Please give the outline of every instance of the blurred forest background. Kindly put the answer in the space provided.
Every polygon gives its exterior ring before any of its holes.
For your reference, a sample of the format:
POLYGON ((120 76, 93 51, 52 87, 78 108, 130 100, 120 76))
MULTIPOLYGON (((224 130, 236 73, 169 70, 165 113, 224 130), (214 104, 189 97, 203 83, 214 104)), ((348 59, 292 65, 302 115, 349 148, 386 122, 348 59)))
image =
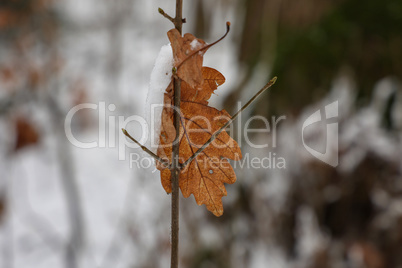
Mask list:
MULTIPOLYGON (((279 77, 275 86, 242 115, 243 124, 251 115, 286 117, 278 126, 277 145, 262 149, 254 149, 242 143, 243 154, 260 157, 275 153, 286 160, 286 169, 271 169, 236 168, 237 183, 227 186, 228 196, 224 198, 224 216, 217 218, 196 204, 193 197, 181 200, 180 259, 182 267, 320 268, 327 267, 375 268, 402 267, 402 0, 304 0, 195 0, 184 1, 185 31, 210 43, 224 34, 226 20, 233 22, 231 32, 225 40, 206 53, 204 63, 221 71, 227 80, 211 101, 216 108, 224 108, 233 114, 238 100, 244 102, 274 75, 279 77), (302 146, 301 131, 304 120, 316 110, 337 99, 339 106, 339 165, 334 168, 312 157, 302 146)), ((174 16, 175 1, 149 0, 1 0, 0 8, 0 268, 39 267, 89 267, 167 267, 169 262, 170 200, 160 185, 159 172, 129 166, 128 154, 139 150, 127 150, 126 161, 118 161, 118 150, 111 140, 124 138, 115 123, 106 122, 108 142, 102 144, 98 137, 98 110, 82 110, 74 116, 73 133, 81 141, 99 141, 97 148, 81 149, 69 144, 64 131, 64 120, 69 110, 79 103, 114 104, 116 109, 106 109, 106 116, 143 115, 151 70, 160 47, 168 43, 166 32, 173 26, 157 12, 158 6, 174 16)), ((312 128, 306 138, 313 144, 326 140, 325 125, 312 128)), ((272 142, 272 134, 256 133, 250 139, 257 144, 272 142)), ((140 133, 138 126, 129 126, 130 133, 140 133)))

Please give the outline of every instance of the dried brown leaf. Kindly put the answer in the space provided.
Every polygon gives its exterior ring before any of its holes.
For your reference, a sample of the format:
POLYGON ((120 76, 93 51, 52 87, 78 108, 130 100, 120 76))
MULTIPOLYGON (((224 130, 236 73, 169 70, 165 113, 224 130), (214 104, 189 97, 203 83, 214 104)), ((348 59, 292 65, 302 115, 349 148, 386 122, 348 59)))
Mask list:
MULTIPOLYGON (((205 204, 208 210, 217 216, 223 215, 222 197, 227 195, 224 183, 233 184, 236 180, 236 176, 232 167, 227 159, 237 160, 241 159, 241 152, 237 143, 224 130, 216 139, 185 168, 181 171, 179 185, 184 197, 188 197, 193 194, 198 205, 205 204)), ((208 106, 208 100, 217 87, 225 82, 225 78, 221 73, 214 69, 206 67, 200 67, 201 83, 196 83, 193 87, 183 79, 181 86, 181 109, 180 142, 179 163, 182 164, 189 158, 218 130, 230 119, 230 115, 224 110, 219 111, 218 109, 208 106)), ((157 152, 158 156, 172 160, 172 144, 176 135, 173 123, 173 113, 172 108, 173 90, 171 82, 165 93, 165 105, 162 115, 162 122, 160 140, 160 145, 157 152)), ((163 187, 168 193, 172 192, 170 171, 166 166, 158 165, 161 172, 161 179, 163 187)))
POLYGON ((194 88, 202 84, 203 80, 201 71, 204 52, 200 52, 188 59, 187 59, 193 52, 198 50, 206 45, 204 41, 195 37, 191 34, 187 33, 182 37, 177 29, 171 29, 167 34, 172 46, 174 62, 175 67, 179 66, 184 60, 186 60, 180 67, 177 74, 179 78, 186 82, 189 85, 194 88))

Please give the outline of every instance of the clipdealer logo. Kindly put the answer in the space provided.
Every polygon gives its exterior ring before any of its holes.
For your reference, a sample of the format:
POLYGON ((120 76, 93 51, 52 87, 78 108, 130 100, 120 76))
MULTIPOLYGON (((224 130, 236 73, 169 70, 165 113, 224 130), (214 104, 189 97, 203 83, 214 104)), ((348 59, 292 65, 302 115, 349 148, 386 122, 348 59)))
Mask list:
POLYGON ((338 141, 338 100, 325 106, 324 109, 320 109, 316 111, 307 118, 303 124, 302 129, 302 139, 303 145, 310 154, 321 161, 333 167, 338 166, 339 160, 338 154, 339 150, 338 141), (322 122, 323 120, 326 126, 326 133, 325 150, 323 153, 308 146, 305 141, 305 130, 308 126, 322 122))
MULTIPOLYGON (((123 133, 117 131, 122 128, 126 128, 128 124, 135 124, 141 127, 139 142, 143 144, 148 140, 147 135, 149 128, 146 120, 140 116, 134 115, 127 118, 123 116, 116 116, 114 113, 116 109, 115 105, 111 104, 106 107, 105 101, 98 104, 88 103, 78 105, 72 108, 68 113, 65 120, 65 127, 66 137, 74 146, 87 149, 97 147, 101 148, 108 147, 112 148, 117 146, 118 150, 119 160, 126 160, 126 148, 138 148, 138 145, 127 141, 123 133), (83 109, 98 110, 99 130, 97 139, 91 142, 81 142, 74 137, 71 127, 73 117, 75 113, 83 109)), ((306 150, 313 156, 323 162, 333 167, 338 166, 338 101, 335 101, 316 111, 307 118, 304 122, 301 130, 302 134, 302 143, 306 150), (320 124, 325 124, 325 141, 318 140, 326 151, 321 151, 311 147, 306 142, 309 136, 306 133, 306 128, 313 125, 320 124)), ((239 137, 243 137, 245 142, 252 148, 265 148, 269 147, 273 148, 277 148, 277 126, 279 122, 286 119, 286 116, 272 117, 272 122, 261 116, 253 116, 247 120, 243 127, 239 126, 244 125, 239 122, 238 129, 234 129, 232 125, 228 127, 227 131, 232 134, 236 131, 239 137), (264 140, 263 144, 256 144, 251 140, 249 134, 252 132, 265 132, 270 133, 270 142, 264 140), (263 123, 264 127, 259 129, 254 129, 250 128, 250 123, 255 120, 263 123)), ((287 166, 281 164, 285 160, 274 153, 273 155, 269 154, 269 158, 275 158, 271 165, 276 166, 280 163, 281 168, 287 166)), ((155 124, 151 122, 151 129, 150 134, 154 133, 152 128, 155 124)), ((239 146, 241 146, 242 138, 239 138, 239 146)), ((247 159, 254 163, 254 158, 247 159)), ((266 161, 261 164, 265 167, 266 161)), ((150 137, 152 143, 154 138, 150 137)), ((155 117, 151 116, 151 121, 155 117)), ((161 105, 153 105, 158 107, 161 105)))

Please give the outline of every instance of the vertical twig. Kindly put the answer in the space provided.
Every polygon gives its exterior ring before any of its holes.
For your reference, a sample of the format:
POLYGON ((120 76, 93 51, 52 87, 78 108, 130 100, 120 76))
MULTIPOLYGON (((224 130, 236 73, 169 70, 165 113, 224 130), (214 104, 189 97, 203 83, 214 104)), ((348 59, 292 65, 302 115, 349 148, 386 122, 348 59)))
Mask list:
POLYGON ((79 190, 76 179, 75 168, 72 158, 73 158, 71 149, 65 136, 63 123, 64 121, 64 113, 60 108, 53 96, 49 96, 48 101, 48 105, 54 125, 57 138, 57 156, 60 163, 61 180, 67 206, 67 211, 69 218, 71 231, 66 245, 65 260, 65 264, 67 268, 76 268, 80 266, 79 258, 83 248, 84 240, 84 226, 83 213, 82 211, 79 190))
MULTIPOLYGON (((172 192, 171 215, 171 268, 178 268, 178 264, 179 262, 178 258, 179 232, 179 179, 180 175, 179 154, 179 147, 180 125, 180 102, 181 82, 179 78, 175 76, 174 81, 174 104, 175 108, 174 121, 174 125, 176 132, 176 136, 175 141, 173 145, 172 160, 172 168, 171 172, 172 176, 172 192)), ((176 29, 182 34, 182 27, 183 21, 182 14, 183 0, 176 0, 176 14, 174 20, 174 24, 176 29)))
POLYGON ((182 34, 182 27, 183 21, 182 12, 183 4, 183 0, 176 0, 176 15, 174 19, 174 24, 176 29, 182 34))
MULTIPOLYGON (((80 195, 71 148, 64 131, 64 124, 65 112, 57 100, 58 94, 60 94, 60 80, 59 73, 53 71, 48 65, 47 72, 44 76, 48 78, 45 88, 45 102, 50 115, 52 125, 55 129, 56 143, 56 151, 59 164, 62 187, 65 197, 67 214, 69 219, 70 232, 66 242, 65 255, 65 267, 70 268, 78 268, 81 266, 80 261, 80 257, 83 251, 84 239, 84 221, 80 195)), ((60 35, 56 25, 51 33, 51 41, 49 49, 49 65, 59 59, 59 54, 58 47, 60 35)))

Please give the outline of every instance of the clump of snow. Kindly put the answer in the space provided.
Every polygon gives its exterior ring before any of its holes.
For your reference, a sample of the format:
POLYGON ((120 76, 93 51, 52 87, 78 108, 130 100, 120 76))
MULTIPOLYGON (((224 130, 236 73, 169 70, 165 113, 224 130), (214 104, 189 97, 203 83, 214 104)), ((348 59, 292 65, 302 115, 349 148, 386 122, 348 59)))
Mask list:
POLYGON ((159 139, 161 122, 161 114, 163 109, 163 105, 164 93, 166 89, 171 81, 173 64, 173 54, 172 49, 170 44, 162 46, 162 47, 155 62, 155 64, 151 74, 146 104, 146 109, 145 114, 148 126, 149 140, 148 138, 147 146, 151 151, 156 152, 157 144, 159 143, 159 139))
POLYGON ((196 50, 201 48, 202 46, 202 44, 196 39, 194 39, 190 44, 192 50, 196 50))

